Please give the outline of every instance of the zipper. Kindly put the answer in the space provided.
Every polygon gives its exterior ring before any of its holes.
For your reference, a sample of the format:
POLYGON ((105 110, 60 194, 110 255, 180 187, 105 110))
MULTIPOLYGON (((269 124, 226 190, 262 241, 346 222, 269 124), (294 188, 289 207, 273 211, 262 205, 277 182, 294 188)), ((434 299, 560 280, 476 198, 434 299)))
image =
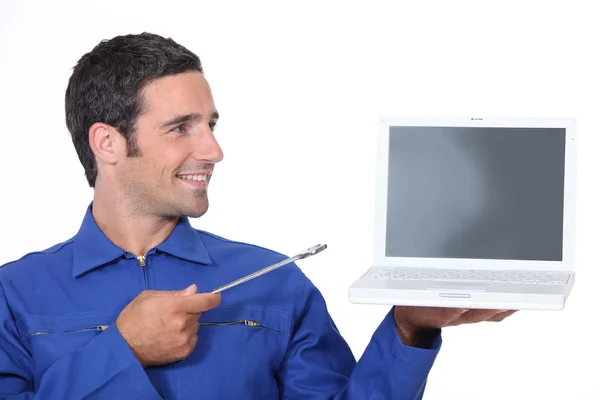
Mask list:
POLYGON ((147 281, 147 277, 146 266, 147 266, 146 259, 145 255, 139 255, 135 257, 137 258, 140 265, 141 268, 142 266, 143 273, 144 285, 144 289, 148 289, 147 281))
MULTIPOLYGON (((87 328, 75 329, 63 331, 63 333, 79 332, 88 331, 97 331, 101 332, 107 329, 109 325, 98 325, 100 326, 91 327, 87 328)), ((33 332, 29 334, 26 338, 28 338, 32 336, 48 334, 49 334, 53 333, 49 331, 40 331, 36 332, 33 332)))
POLYGON ((32 336, 48 334, 52 333, 48 331, 40 331, 38 332, 33 332, 26 336, 28 337, 25 338, 28 338, 32 336))
POLYGON ((201 326, 226 326, 242 324, 246 326, 259 328, 257 327, 263 327, 261 324, 255 321, 251 320, 237 320, 239 321, 223 322, 199 322, 200 327, 201 326))
POLYGON ((75 329, 64 331, 67 332, 73 332, 92 331, 97 331, 101 332, 107 329, 108 327, 108 325, 101 325, 97 326, 88 328, 75 329))

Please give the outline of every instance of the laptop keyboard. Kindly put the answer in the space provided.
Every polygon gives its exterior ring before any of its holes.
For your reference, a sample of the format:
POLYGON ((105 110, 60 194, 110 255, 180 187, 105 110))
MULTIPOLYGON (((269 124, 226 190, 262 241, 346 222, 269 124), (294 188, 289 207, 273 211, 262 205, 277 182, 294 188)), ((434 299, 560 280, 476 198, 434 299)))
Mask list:
POLYGON ((427 280, 461 282, 490 282, 513 283, 538 284, 565 285, 568 281, 570 275, 566 272, 546 271, 488 270, 439 269, 426 268, 373 267, 364 277, 370 279, 395 280, 427 280))

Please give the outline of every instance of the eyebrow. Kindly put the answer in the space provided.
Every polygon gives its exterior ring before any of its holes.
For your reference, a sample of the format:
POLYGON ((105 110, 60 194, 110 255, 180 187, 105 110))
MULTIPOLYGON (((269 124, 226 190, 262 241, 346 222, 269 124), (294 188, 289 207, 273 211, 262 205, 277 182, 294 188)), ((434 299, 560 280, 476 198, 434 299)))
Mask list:
MULTIPOLYGON (((161 129, 162 129, 189 121, 196 121, 202 119, 202 115, 197 113, 188 114, 175 117, 161 124, 161 129)), ((211 120, 219 120, 219 113, 215 111, 211 116, 211 120)))

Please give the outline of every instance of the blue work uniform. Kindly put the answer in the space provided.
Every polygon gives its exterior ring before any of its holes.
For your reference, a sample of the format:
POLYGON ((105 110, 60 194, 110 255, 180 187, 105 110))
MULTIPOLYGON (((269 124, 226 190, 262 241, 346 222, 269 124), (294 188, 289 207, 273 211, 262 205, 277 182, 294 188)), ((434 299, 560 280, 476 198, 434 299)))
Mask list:
POLYGON ((385 317, 358 363, 330 317, 323 296, 296 265, 292 264, 224 292, 220 306, 201 315, 196 348, 186 359, 166 365, 143 368, 114 324, 122 309, 144 290, 180 290, 195 282, 199 292, 206 292, 285 258, 282 254, 253 245, 231 241, 192 227, 187 218, 182 218, 167 239, 143 256, 136 256, 118 247, 105 236, 93 218, 90 204, 78 233, 71 239, 43 251, 31 253, 0 268, 0 399, 41 399, 56 400, 79 399, 375 399, 418 399, 422 397, 428 374, 441 345, 440 335, 434 340, 432 350, 404 346, 395 331, 392 311, 385 317))

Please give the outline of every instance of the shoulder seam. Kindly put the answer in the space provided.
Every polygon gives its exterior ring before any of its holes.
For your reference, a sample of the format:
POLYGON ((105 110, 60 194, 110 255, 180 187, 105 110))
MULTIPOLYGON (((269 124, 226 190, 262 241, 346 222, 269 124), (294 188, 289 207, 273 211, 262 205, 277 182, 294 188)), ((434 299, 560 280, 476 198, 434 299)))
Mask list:
POLYGON ((53 254, 61 250, 64 246, 73 242, 73 238, 63 242, 59 243, 44 250, 30 252, 15 260, 6 263, 0 266, 2 268, 15 263, 22 261, 28 257, 33 255, 46 254, 53 254))
POLYGON ((203 230, 197 229, 193 229, 199 234, 204 234, 213 238, 214 239, 224 242, 229 243, 242 245, 252 247, 257 249, 264 250, 287 258, 290 257, 286 255, 274 250, 265 247, 250 243, 246 242, 231 240, 203 230))

